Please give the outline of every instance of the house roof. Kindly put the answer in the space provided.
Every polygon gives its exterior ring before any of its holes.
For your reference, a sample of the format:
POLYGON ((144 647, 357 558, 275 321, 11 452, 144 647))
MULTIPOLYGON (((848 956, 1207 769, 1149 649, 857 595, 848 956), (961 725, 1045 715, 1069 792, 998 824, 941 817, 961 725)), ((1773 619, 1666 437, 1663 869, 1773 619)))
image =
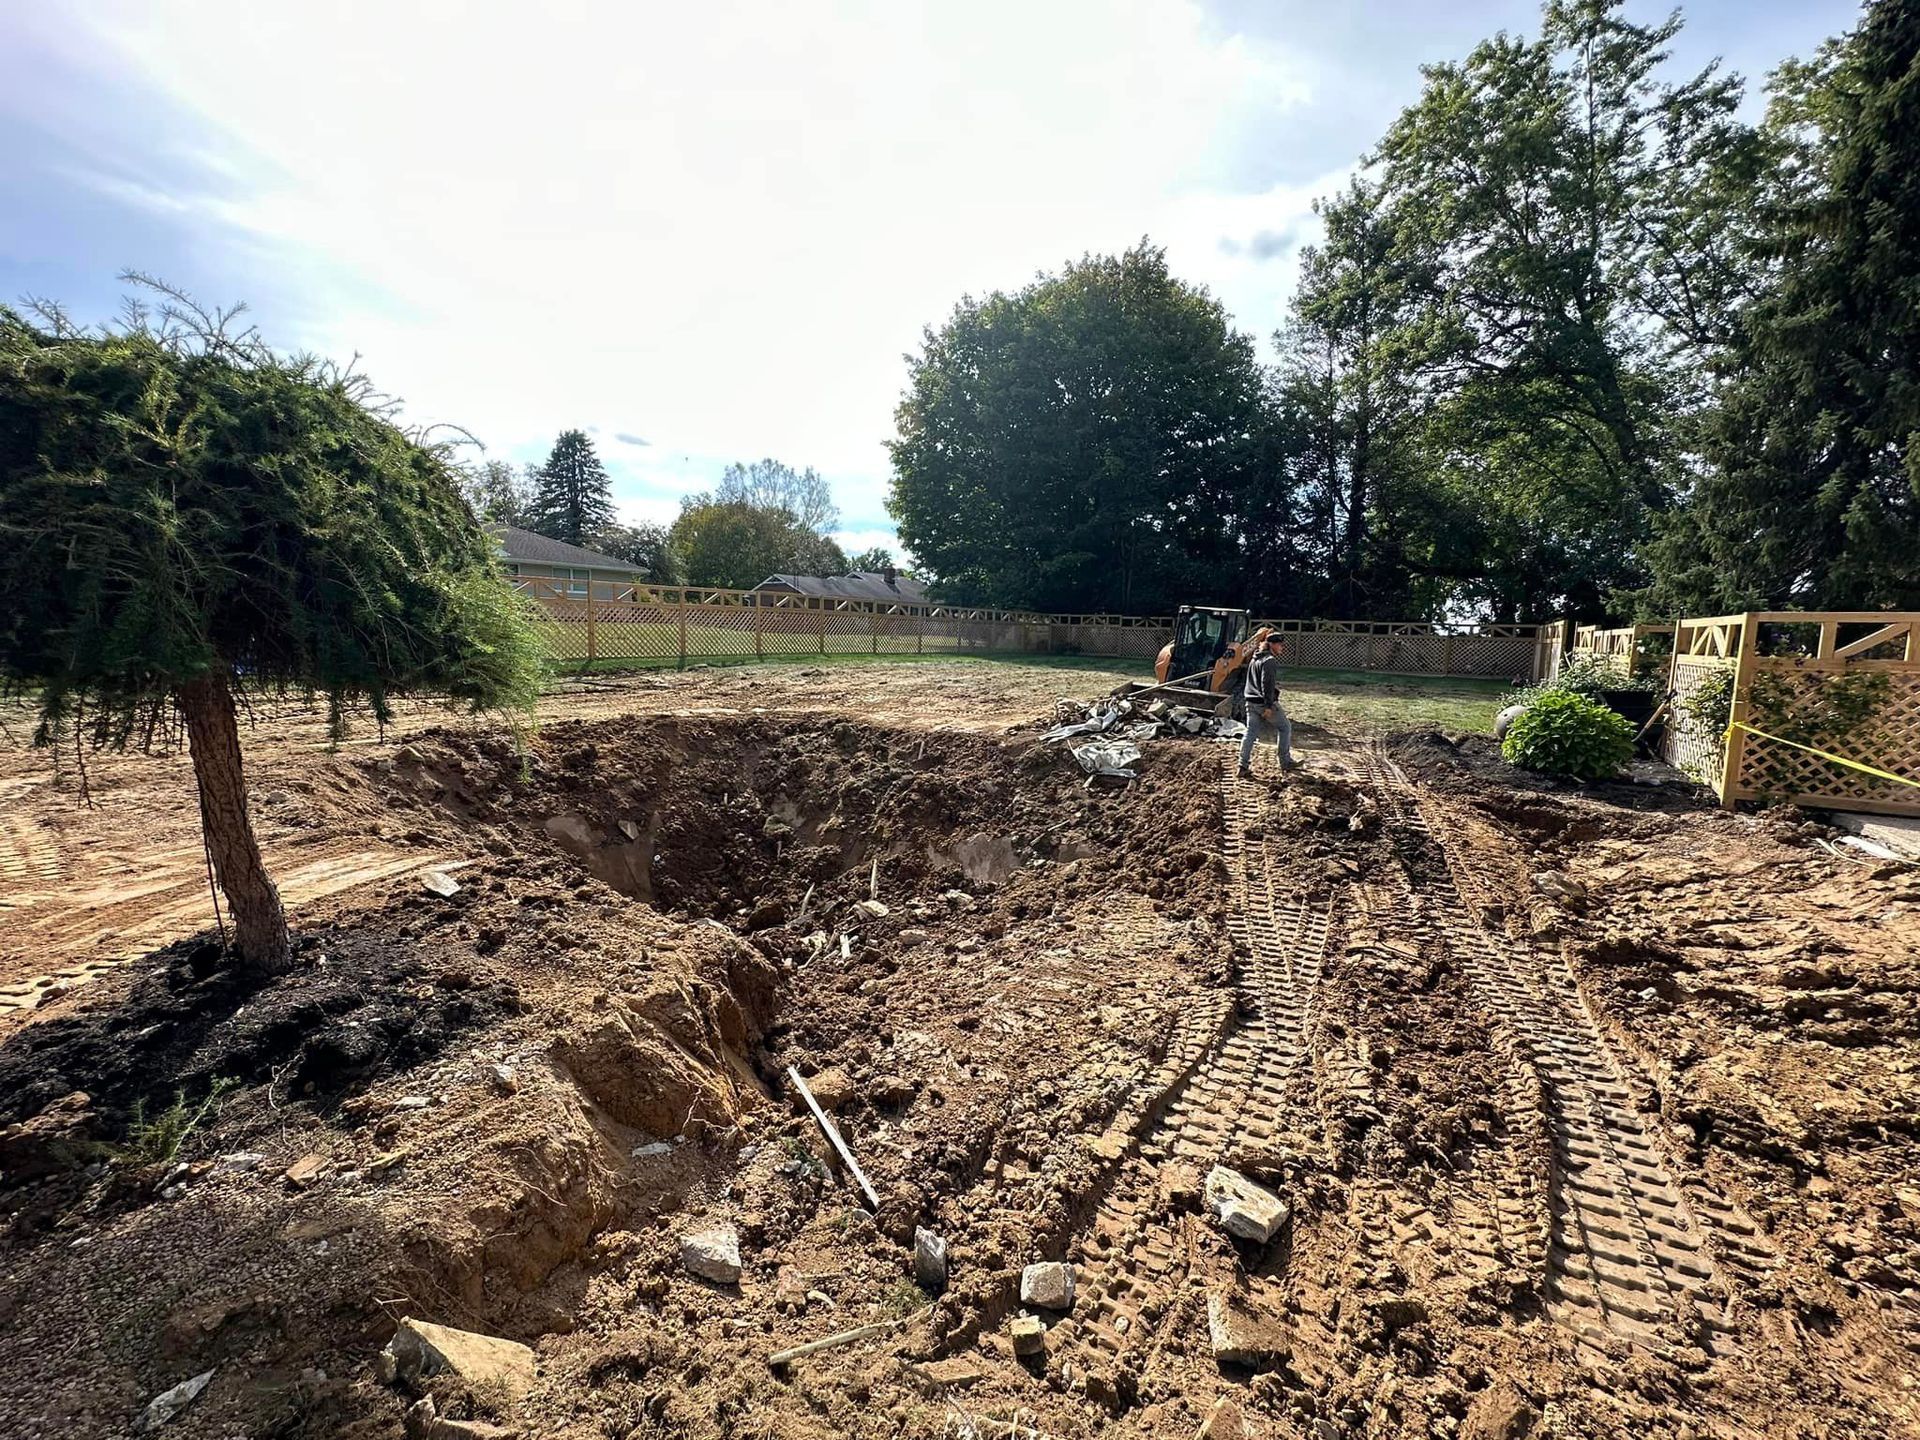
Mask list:
POLYGON ((784 588, 809 597, 927 604, 926 588, 922 583, 904 574, 897 573, 890 582, 883 572, 863 571, 841 576, 819 576, 776 574, 761 582, 755 589, 784 588))
POLYGON ((520 562, 586 568, 610 569, 630 574, 641 573, 643 567, 517 527, 495 524, 486 527, 499 543, 506 559, 520 562))

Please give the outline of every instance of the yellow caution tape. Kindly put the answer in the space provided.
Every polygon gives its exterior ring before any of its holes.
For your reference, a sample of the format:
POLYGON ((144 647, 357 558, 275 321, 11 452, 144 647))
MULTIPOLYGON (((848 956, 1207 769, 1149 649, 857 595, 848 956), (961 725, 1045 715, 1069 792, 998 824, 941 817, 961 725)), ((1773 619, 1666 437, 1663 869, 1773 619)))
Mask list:
POLYGON ((1880 779, 1920 789, 1920 781, 1895 774, 1864 763, 1810 746, 1766 733, 1737 720, 1727 726, 1726 737, 1730 739, 1734 730, 1742 730, 1758 738, 1804 750, 1828 761, 1860 771, 1880 779))

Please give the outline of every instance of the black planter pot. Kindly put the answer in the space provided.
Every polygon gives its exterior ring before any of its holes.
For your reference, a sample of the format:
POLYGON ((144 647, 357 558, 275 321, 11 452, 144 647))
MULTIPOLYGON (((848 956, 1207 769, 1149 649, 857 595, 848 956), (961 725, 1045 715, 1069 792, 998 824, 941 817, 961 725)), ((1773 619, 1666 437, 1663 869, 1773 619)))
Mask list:
MULTIPOLYGON (((1611 689, 1598 692, 1599 701, 1628 720, 1637 732, 1647 725, 1658 705, 1660 698, 1658 692, 1643 690, 1611 689)), ((1661 733, 1660 727, 1655 727, 1645 735, 1642 742, 1657 751, 1661 733)))

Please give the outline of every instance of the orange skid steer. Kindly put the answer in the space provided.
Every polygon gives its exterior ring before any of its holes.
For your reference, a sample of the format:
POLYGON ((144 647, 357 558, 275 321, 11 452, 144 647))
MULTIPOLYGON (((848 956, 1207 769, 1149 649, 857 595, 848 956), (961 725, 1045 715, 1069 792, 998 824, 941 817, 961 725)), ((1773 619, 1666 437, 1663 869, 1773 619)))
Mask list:
POLYGON ((1154 683, 1130 682, 1112 693, 1118 698, 1149 702, 1160 699, 1224 715, 1231 712, 1235 681, 1271 629, 1265 625, 1253 630, 1248 610, 1213 607, 1181 606, 1176 616, 1174 638, 1156 656, 1154 683))

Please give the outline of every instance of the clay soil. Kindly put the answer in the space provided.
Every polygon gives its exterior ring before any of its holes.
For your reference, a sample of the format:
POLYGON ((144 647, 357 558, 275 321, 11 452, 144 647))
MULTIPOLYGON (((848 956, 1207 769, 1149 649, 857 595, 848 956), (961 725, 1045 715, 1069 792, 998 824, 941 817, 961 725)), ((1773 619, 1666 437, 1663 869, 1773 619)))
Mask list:
POLYGON ((1724 815, 1681 786, 1560 787, 1513 772, 1476 736, 1309 731, 1303 774, 1238 782, 1227 745, 1150 741, 1138 785, 1094 790, 1038 732, 1058 694, 1101 687, 1057 670, 930 664, 647 676, 556 695, 525 751, 490 725, 425 710, 336 751, 307 711, 264 714, 248 755, 257 814, 296 922, 296 967, 267 983, 237 976, 219 949, 180 758, 88 757, 92 809, 77 804, 78 758, 8 750, 0 771, 0 1376, 0 1434, 128 1435, 151 1397, 194 1374, 214 1378, 163 1433, 204 1437, 399 1436, 414 1393, 380 1383, 374 1358, 403 1314, 525 1342, 539 1365, 526 1397, 440 1385, 440 1411, 527 1437, 954 1435, 1637 1437, 1920 1435, 1919 881, 1913 868, 1836 858, 1816 817, 1724 815), (1216 1164, 1277 1192, 1291 1218, 1265 1246, 1227 1236, 1199 1195, 1216 1164), (1076 1267, 1072 1309, 1047 1312, 1041 1353, 1013 1354, 1021 1268, 1051 1259, 1076 1267), (680 1262, 683 1234, 731 1225, 744 1263, 737 1285, 696 1278, 680 1262), (879 1199, 869 1206, 798 1097, 796 1072, 833 1114, 879 1199), (939 1292, 912 1280, 916 1227, 946 1238, 951 1275, 939 1292), (774 1368, 778 1349, 873 1325, 860 1341, 774 1368))

